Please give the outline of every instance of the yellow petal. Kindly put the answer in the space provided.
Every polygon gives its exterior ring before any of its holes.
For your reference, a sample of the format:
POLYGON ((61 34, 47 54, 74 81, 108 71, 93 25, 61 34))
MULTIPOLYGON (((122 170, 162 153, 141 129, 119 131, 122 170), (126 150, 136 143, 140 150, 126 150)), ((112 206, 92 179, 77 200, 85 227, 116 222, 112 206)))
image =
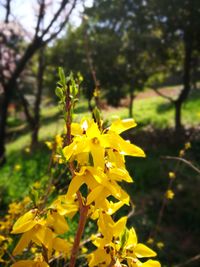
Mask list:
POLYGON ((104 155, 105 153, 105 149, 102 147, 101 147, 100 143, 97 143, 97 144, 93 141, 90 142, 90 147, 93 160, 94 167, 99 167, 103 169, 104 169, 105 165, 104 155))
POLYGON ((63 234, 67 232, 69 228, 67 223, 64 217, 57 213, 57 212, 52 211, 48 214, 47 221, 47 225, 54 229, 55 233, 59 234, 63 234))
POLYGON ((92 190, 87 197, 87 205, 91 204, 94 200, 95 201, 102 192, 104 189, 104 187, 102 186, 98 186, 92 190))
POLYGON ((126 169, 116 168, 110 168, 109 170, 109 174, 108 172, 110 178, 118 181, 122 181, 123 180, 127 182, 133 182, 133 181, 128 172, 126 169))
POLYGON ((57 237, 58 238, 54 238, 53 243, 53 249, 57 250, 55 251, 63 252, 67 253, 70 252, 71 248, 71 245, 67 241, 57 237))
POLYGON ((100 131, 97 124, 93 121, 89 127, 88 126, 87 132, 87 136, 91 138, 98 137, 100 136, 100 131))
POLYGON ((161 267, 161 264, 157 261, 151 260, 150 260, 146 261, 146 262, 142 264, 142 267, 161 267))
POLYGON ((120 218, 114 225, 113 229, 113 233, 115 237, 119 237, 120 235, 124 230, 126 226, 127 218, 128 217, 123 216, 125 217, 120 218))
POLYGON ((32 228, 30 231, 24 233, 21 237, 19 241, 13 251, 13 254, 14 256, 20 254, 29 244, 32 239, 32 238, 34 234, 34 232, 32 228))
POLYGON ((110 146, 115 149, 121 154, 123 155, 127 155, 141 157, 145 157, 145 154, 143 150, 137 146, 130 143, 131 142, 126 141, 118 135, 116 134, 110 134, 109 137, 110 146))
POLYGON ((66 198, 70 198, 68 199, 72 198, 73 200, 73 196, 85 182, 83 178, 83 176, 76 176, 74 177, 73 177, 70 183, 66 196, 66 198))
POLYGON ((115 121, 114 121, 111 125, 109 129, 111 131, 113 131, 119 134, 122 132, 134 127, 137 125, 133 119, 127 119, 123 120, 119 119, 115 121))
POLYGON ((134 251, 136 256, 139 258, 146 257, 153 257, 157 255, 154 251, 145 245, 140 243, 139 242, 136 246, 134 251))
POLYGON ((76 123, 72 123, 71 126, 71 133, 73 136, 82 135, 83 133, 83 129, 82 129, 80 124, 76 123))
POLYGON ((30 260, 20 260, 22 261, 15 262, 15 263, 10 266, 12 267, 34 267, 35 263, 34 261, 30 260))
POLYGON ((49 250, 53 249, 52 248, 52 242, 54 235, 53 237, 53 232, 47 227, 42 226, 38 225, 36 229, 35 234, 33 238, 33 242, 34 240, 37 244, 38 242, 42 244, 49 250))
POLYGON ((31 229, 38 223, 35 219, 37 213, 37 209, 34 209, 29 211, 19 218, 15 223, 13 227, 13 229, 11 233, 14 234, 22 233, 30 230, 31 229))
POLYGON ((108 205, 107 212, 110 216, 111 215, 113 214, 125 204, 121 201, 117 201, 119 202, 114 203, 111 201, 109 202, 106 198, 107 207, 108 205))
POLYGON ((136 246, 138 241, 137 240, 137 236, 134 228, 132 227, 129 231, 128 240, 127 238, 126 247, 128 249, 136 246))

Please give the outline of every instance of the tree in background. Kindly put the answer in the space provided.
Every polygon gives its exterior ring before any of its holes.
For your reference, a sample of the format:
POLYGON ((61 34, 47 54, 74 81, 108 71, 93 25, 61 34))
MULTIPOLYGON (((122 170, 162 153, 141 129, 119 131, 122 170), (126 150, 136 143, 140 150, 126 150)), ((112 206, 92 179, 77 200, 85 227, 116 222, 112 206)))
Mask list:
MULTIPOLYGON (((196 0, 189 1, 187 0, 165 0, 161 1, 155 0, 146 2, 151 13, 152 18, 152 22, 155 28, 159 28, 162 33, 162 38, 160 38, 160 42, 159 47, 163 46, 169 52, 167 56, 166 61, 173 60, 181 50, 183 59, 181 68, 182 76, 182 80, 183 88, 180 93, 176 100, 171 99, 171 101, 175 107, 175 128, 177 133, 181 131, 182 126, 181 117, 181 109, 184 102, 187 99, 191 89, 193 66, 194 65, 197 71, 197 67, 199 54, 198 52, 200 44, 200 1, 196 0)), ((180 66, 180 62, 176 62, 176 66, 180 66)), ((160 55, 158 52, 158 58, 160 55)))
MULTIPOLYGON (((64 0, 60 1, 55 12, 51 17, 47 24, 41 29, 43 19, 47 14, 47 3, 45 0, 37 1, 38 7, 38 12, 36 24, 34 33, 30 41, 26 40, 26 46, 23 53, 14 58, 15 64, 12 69, 10 67, 10 73, 8 77, 5 73, 5 69, 6 61, 5 64, 1 61, 0 73, 1 81, 0 79, 2 91, 1 95, 0 118, 0 162, 2 165, 5 161, 5 148, 6 128, 6 124, 9 104, 12 98, 13 94, 16 89, 17 81, 21 74, 25 68, 27 63, 40 48, 43 47, 53 40, 62 30, 68 21, 69 17, 73 10, 76 4, 77 0, 64 0)), ((9 19, 10 14, 12 14, 11 7, 11 0, 5 1, 6 12, 5 21, 1 23, 6 30, 12 22, 9 19)), ((1 38, 1 52, 3 47, 8 47, 11 37, 7 38, 9 39, 1 38)), ((2 51, 0 57, 2 59, 2 51)))

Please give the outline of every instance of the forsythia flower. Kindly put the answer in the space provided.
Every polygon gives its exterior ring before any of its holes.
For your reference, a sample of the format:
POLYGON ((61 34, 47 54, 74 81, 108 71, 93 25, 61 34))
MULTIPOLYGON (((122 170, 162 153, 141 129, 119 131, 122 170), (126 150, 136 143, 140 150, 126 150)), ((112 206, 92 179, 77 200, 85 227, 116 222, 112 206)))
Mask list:
POLYGON ((175 194, 174 193, 172 190, 167 190, 166 193, 166 198, 169 199, 173 199, 175 194))
POLYGON ((99 266, 108 266, 112 261, 114 266, 121 266, 121 262, 128 264, 123 266, 135 267, 142 266, 156 267, 160 267, 160 262, 149 260, 143 264, 139 259, 145 257, 152 257, 157 256, 155 252, 143 244, 138 243, 136 234, 134 228, 128 230, 125 225, 126 225, 127 217, 123 217, 115 223, 110 216, 104 213, 100 213, 98 224, 101 235, 100 237, 96 237, 93 242, 97 249, 92 253, 88 255, 89 265, 90 267, 99 266))
POLYGON ((44 246, 48 251, 48 256, 51 256, 53 250, 65 253, 67 252, 69 253, 71 245, 66 241, 56 236, 62 234, 68 231, 68 225, 64 217, 58 213, 52 210, 48 211, 46 219, 40 216, 38 209, 32 209, 19 218, 16 222, 13 227, 12 234, 24 233, 18 243, 13 252, 13 256, 14 255, 20 254, 29 244, 31 242, 35 243, 40 246, 44 246))
POLYGON ((22 260, 15 263, 10 266, 13 267, 47 267, 49 266, 44 260, 41 254, 40 254, 36 255, 36 256, 34 260, 22 260))
POLYGON ((14 170, 17 171, 21 170, 22 166, 20 164, 16 164, 14 167, 14 170))
POLYGON ((157 242, 156 244, 159 249, 162 249, 164 247, 164 243, 162 242, 157 242))
POLYGON ((153 238, 149 238, 146 242, 148 244, 153 244, 154 243, 154 239, 153 238))
POLYGON ((176 178, 176 174, 173 172, 169 172, 169 174, 168 174, 170 179, 172 179, 176 178))
POLYGON ((179 151, 179 156, 182 157, 185 155, 185 151, 183 149, 179 151))
POLYGON ((190 148, 191 148, 191 144, 192 143, 189 142, 185 143, 185 148, 186 150, 190 148))

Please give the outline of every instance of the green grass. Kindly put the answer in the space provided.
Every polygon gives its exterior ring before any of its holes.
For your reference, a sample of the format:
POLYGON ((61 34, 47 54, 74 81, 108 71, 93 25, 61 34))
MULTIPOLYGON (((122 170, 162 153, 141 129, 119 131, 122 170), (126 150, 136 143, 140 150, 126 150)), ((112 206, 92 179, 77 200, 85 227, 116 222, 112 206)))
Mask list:
MULTIPOLYGON (((136 100, 134 103, 133 114, 135 119, 139 126, 151 126, 162 129, 167 128, 174 127, 174 107, 166 100, 159 96, 149 98, 136 100)), ((49 140, 58 133, 62 132, 63 128, 63 120, 60 114, 57 106, 49 106, 42 109, 42 126, 39 133, 39 140, 49 140)), ((200 123, 200 92, 198 91, 191 95, 191 96, 183 105, 182 113, 182 117, 183 125, 190 126, 194 126, 200 123)), ((29 145, 30 141, 30 133, 26 133, 16 138, 7 144, 7 150, 9 154, 22 148, 29 145)), ((102 111, 103 118, 109 120, 117 116, 124 118, 128 118, 128 108, 123 108, 121 107, 116 109, 112 108, 108 110, 102 111)), ((81 99, 80 103, 78 103, 75 113, 75 120, 79 120, 83 116, 90 116, 87 107, 87 100, 81 99)))
MULTIPOLYGON (((159 96, 158 97, 154 97, 143 99, 136 100, 133 105, 133 116, 136 121, 139 125, 144 126, 151 125, 156 128, 163 128, 161 129, 167 128, 174 127, 174 106, 167 100, 159 96)), ((200 92, 194 92, 191 96, 183 105, 182 112, 182 121, 183 125, 188 126, 194 126, 200 123, 200 92)), ((113 109, 110 111, 106 111, 103 113, 105 118, 109 118, 112 116, 119 116, 123 118, 128 117, 128 108, 120 108, 115 110, 113 109)))

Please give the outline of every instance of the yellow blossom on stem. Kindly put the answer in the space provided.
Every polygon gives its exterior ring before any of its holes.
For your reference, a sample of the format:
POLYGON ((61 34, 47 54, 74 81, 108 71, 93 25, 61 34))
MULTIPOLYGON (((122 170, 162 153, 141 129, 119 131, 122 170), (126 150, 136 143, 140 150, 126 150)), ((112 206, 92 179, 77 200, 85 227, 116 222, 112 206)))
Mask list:
POLYGON ((159 249, 162 249, 164 247, 164 243, 162 242, 157 242, 156 244, 159 249))
POLYGON ((169 172, 168 175, 170 179, 175 179, 176 178, 176 174, 173 172, 169 172))
POLYGON ((179 151, 179 156, 182 157, 185 155, 185 151, 183 149, 179 151))
POLYGON ((138 259, 145 257, 152 257, 157 256, 155 252, 143 244, 138 243, 136 234, 134 228, 129 229, 131 230, 126 229, 126 223, 127 217, 122 217, 118 222, 114 222, 110 216, 102 212, 99 217, 98 222, 99 230, 102 236, 98 237, 93 240, 93 244, 98 248, 92 253, 88 255, 89 267, 100 266, 108 266, 112 262, 117 265, 112 266, 120 266, 119 263, 126 261, 128 265, 126 265, 131 267, 144 266, 149 266, 158 267, 160 266, 159 262, 155 261, 148 261, 143 263, 138 259))
POLYGON ((186 150, 190 149, 191 148, 191 144, 192 143, 188 142, 187 143, 186 142, 184 146, 186 150))
POLYGON ((14 167, 14 170, 17 171, 21 170, 22 166, 20 164, 16 164, 14 167))
POLYGON ((169 189, 170 190, 167 190, 165 195, 167 199, 171 200, 172 199, 173 199, 175 194, 174 193, 173 191, 169 189))

